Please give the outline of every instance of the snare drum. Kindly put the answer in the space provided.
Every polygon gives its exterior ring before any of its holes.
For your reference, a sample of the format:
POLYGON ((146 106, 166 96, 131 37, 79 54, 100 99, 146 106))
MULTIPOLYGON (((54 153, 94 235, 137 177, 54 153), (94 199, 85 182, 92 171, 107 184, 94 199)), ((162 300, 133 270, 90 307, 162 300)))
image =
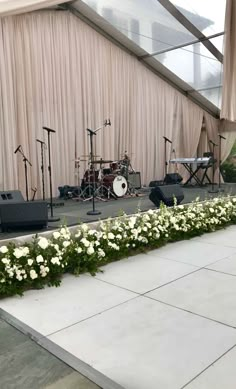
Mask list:
POLYGON ((128 187, 127 180, 122 176, 110 174, 111 175, 108 175, 104 176, 103 181, 103 185, 109 189, 118 197, 122 197, 126 194, 128 187))

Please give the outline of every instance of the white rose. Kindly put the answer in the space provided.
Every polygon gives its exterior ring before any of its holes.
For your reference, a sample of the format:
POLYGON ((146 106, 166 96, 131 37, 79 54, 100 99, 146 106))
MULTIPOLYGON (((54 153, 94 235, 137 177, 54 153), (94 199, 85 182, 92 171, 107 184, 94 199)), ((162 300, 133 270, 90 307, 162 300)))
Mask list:
POLYGON ((108 239, 113 240, 115 237, 113 233, 109 232, 108 235, 108 239))
POLYGON ((32 280, 37 278, 38 276, 35 270, 30 270, 30 277, 32 280))
POLYGON ((60 238, 60 233, 57 231, 56 230, 53 234, 53 237, 56 239, 60 238))
POLYGON ((4 254, 7 252, 8 252, 8 250, 7 246, 1 246, 0 248, 0 252, 4 254))
POLYGON ((23 250, 20 248, 15 248, 13 253, 16 258, 20 258, 20 257, 24 256, 23 250))
POLYGON ((41 237, 38 242, 38 244, 42 249, 46 249, 47 248, 49 244, 47 239, 42 237, 41 237))
POLYGON ((28 259, 27 264, 28 262, 28 264, 30 267, 33 263, 34 262, 33 259, 28 259))
POLYGON ((89 248, 88 246, 87 253, 88 255, 92 255, 94 253, 94 249, 91 245, 89 248))
POLYGON ((28 247, 24 247, 22 250, 24 256, 27 256, 25 255, 29 254, 29 248, 28 247))
POLYGON ((39 263, 44 262, 44 259, 42 255, 38 255, 36 258, 36 262, 39 263))
POLYGON ((60 261, 58 257, 54 257, 52 258, 51 259, 51 263, 54 264, 60 265, 60 261))
POLYGON ((8 265, 10 262, 11 261, 7 258, 2 258, 2 260, 1 260, 3 264, 4 264, 8 265))
POLYGON ((70 241, 64 241, 63 244, 64 249, 65 248, 69 246, 70 245, 70 241))
POLYGON ((82 251, 82 248, 80 247, 79 246, 76 250, 78 254, 79 252, 79 255, 82 251))

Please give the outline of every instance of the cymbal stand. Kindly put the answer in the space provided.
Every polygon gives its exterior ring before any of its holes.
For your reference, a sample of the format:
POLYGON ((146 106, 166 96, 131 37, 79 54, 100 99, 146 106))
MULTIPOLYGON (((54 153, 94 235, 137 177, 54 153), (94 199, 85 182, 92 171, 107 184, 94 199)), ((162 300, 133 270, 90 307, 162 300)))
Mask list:
POLYGON ((109 118, 108 120, 105 121, 103 125, 97 128, 96 130, 92 131, 92 130, 87 128, 86 130, 88 131, 90 138, 90 149, 91 163, 93 174, 92 173, 93 181, 93 185, 92 198, 85 199, 84 201, 88 201, 88 200, 92 199, 93 208, 92 210, 87 212, 88 215, 97 215, 101 214, 101 212, 95 209, 95 198, 100 199, 98 200, 107 201, 100 197, 96 196, 96 189, 95 172, 94 159, 93 142, 93 138, 100 129, 107 126, 108 124, 110 127, 111 123, 109 118))

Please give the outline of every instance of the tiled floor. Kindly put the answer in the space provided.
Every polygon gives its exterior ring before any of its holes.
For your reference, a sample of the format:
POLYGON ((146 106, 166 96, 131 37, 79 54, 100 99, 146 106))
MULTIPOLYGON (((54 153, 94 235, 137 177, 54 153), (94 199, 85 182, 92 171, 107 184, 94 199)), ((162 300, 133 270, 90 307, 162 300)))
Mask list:
POLYGON ((87 275, 78 277, 68 276, 64 277, 61 287, 26 292, 23 298, 14 297, 0 301, 0 307, 41 334, 41 341, 52 343, 91 366, 123 387, 129 389, 236 389, 235 365, 236 361, 236 242, 236 225, 226 229, 187 241, 177 242, 153 251, 110 264, 94 277, 87 275))

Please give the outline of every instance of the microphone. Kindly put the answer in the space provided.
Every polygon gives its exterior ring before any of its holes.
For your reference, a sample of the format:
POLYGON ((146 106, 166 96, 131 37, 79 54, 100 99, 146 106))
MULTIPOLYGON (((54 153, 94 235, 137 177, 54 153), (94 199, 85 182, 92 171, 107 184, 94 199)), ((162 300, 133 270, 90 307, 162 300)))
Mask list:
POLYGON ((16 153, 20 150, 21 146, 20 144, 14 152, 15 153, 16 153))
POLYGON ((215 146, 219 146, 211 140, 209 140, 210 143, 215 146))
POLYGON ((47 132, 51 132, 55 133, 56 131, 45 126, 44 125, 43 129, 49 131, 47 132))
POLYGON ((42 144, 44 144, 46 143, 38 139, 36 139, 36 141, 42 144))
POLYGON ((163 136, 163 138, 167 141, 172 144, 172 140, 171 142, 167 137, 163 136))
POLYGON ((220 134, 218 134, 219 137, 225 140, 226 140, 226 138, 220 134))

